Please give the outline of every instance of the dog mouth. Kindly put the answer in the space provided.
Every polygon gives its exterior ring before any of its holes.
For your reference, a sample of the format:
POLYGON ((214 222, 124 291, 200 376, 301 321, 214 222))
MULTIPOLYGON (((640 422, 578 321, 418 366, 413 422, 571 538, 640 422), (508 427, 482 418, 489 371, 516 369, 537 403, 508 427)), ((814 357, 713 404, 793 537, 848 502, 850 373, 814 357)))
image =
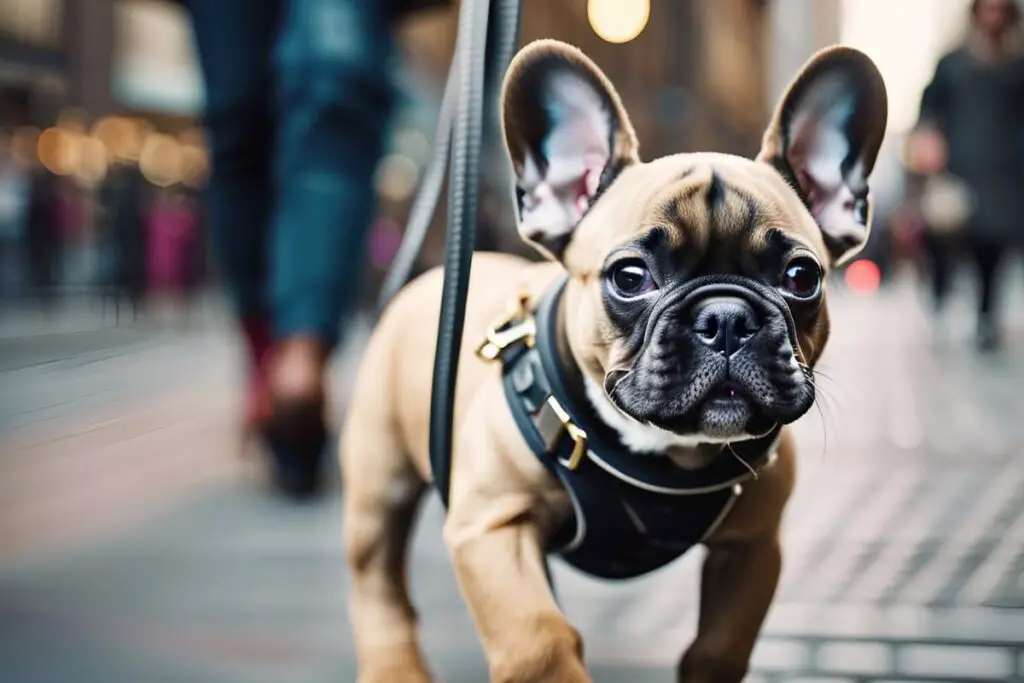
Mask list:
POLYGON ((725 440, 741 436, 757 435, 770 431, 777 423, 760 406, 744 387, 735 381, 727 380, 710 390, 705 397, 684 414, 674 418, 653 420, 654 425, 679 434, 699 434, 714 440, 725 440))

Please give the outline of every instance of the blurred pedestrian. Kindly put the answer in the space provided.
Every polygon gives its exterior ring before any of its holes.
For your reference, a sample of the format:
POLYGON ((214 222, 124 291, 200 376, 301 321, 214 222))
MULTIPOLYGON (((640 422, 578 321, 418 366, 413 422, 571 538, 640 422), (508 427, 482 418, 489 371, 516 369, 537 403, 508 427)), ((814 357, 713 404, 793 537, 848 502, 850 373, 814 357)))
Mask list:
POLYGON ((40 165, 34 171, 30 180, 26 243, 26 250, 28 255, 29 279, 33 292, 39 303, 45 306, 53 302, 58 275, 60 252, 60 242, 57 211, 57 186, 56 177, 40 165))
POLYGON ((112 164, 100 189, 99 198, 103 218, 101 222, 102 237, 107 253, 104 284, 119 308, 122 300, 130 304, 133 316, 137 315, 145 300, 146 292, 146 272, 147 234, 142 204, 144 200, 146 184, 142 174, 135 162, 119 159, 112 164))
POLYGON ((184 0, 193 20, 195 38, 206 87, 206 124, 213 166, 207 195, 214 254, 234 301, 252 363, 246 423, 264 435, 274 457, 276 483, 285 493, 300 497, 318 490, 326 432, 324 416, 326 364, 342 333, 341 327, 355 297, 365 257, 364 241, 375 209, 373 174, 384 147, 385 133, 395 96, 391 78, 392 22, 405 11, 442 3, 436 0, 184 0))
MULTIPOLYGON (((964 207, 963 238, 979 279, 977 343, 981 350, 997 349, 1000 338, 997 300, 998 272, 1006 249, 1024 242, 1024 58, 1020 55, 1018 29, 1021 22, 1021 10, 1013 0, 974 0, 970 7, 971 31, 963 45, 942 57, 922 98, 919 126, 912 137, 910 158, 918 171, 941 179, 926 189, 925 209, 945 207, 942 211, 932 211, 936 216, 964 207)), ((945 262, 940 263, 936 291, 944 292, 945 262)))
POLYGON ((147 247, 146 267, 147 275, 147 290, 159 313, 181 318, 185 312, 193 265, 192 260, 198 235, 198 217, 180 185, 157 189, 147 215, 146 243, 147 247))
POLYGON ((0 137, 0 295, 5 297, 17 293, 25 283, 25 246, 31 169, 18 156, 14 151, 11 137, 4 132, 0 137))

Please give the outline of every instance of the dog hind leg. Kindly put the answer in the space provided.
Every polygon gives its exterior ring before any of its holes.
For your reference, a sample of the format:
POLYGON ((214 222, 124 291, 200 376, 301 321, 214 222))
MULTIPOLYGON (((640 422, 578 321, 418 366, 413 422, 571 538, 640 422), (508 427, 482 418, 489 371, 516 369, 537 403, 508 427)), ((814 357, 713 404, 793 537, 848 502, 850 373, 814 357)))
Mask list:
POLYGON ((431 680, 419 648, 415 611, 410 599, 406 577, 406 559, 408 542, 425 486, 385 415, 387 410, 375 410, 373 403, 355 401, 349 419, 354 428, 346 430, 340 453, 344 491, 344 533, 351 578, 349 613, 355 637, 359 672, 358 683, 427 683, 431 680))

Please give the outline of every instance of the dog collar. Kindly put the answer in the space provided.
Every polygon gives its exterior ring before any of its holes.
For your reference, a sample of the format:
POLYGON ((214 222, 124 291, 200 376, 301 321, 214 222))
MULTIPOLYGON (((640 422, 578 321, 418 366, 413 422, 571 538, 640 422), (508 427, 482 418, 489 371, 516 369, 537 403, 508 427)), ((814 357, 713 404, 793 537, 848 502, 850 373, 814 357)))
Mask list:
POLYGON ((480 358, 502 362, 504 391, 514 420, 532 452, 565 486, 573 503, 574 515, 552 538, 552 550, 585 572, 604 578, 630 578, 661 568, 706 538, 725 516, 740 493, 742 483, 751 478, 775 456, 781 427, 760 438, 737 443, 731 447, 735 458, 719 457, 708 467, 691 471, 683 470, 667 458, 634 453, 622 444, 617 434, 602 421, 587 400, 570 393, 557 348, 558 309, 568 277, 563 275, 543 296, 533 312, 523 298, 518 309, 494 325, 477 351, 480 358))

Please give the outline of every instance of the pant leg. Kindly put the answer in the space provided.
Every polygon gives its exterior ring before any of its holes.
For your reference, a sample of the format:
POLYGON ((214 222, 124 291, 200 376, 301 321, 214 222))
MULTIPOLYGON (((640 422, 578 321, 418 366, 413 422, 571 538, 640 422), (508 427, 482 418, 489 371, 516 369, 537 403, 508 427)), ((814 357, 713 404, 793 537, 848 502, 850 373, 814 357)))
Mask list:
POLYGON ((193 20, 194 36, 205 84, 206 111, 205 120, 211 155, 212 167, 207 191, 208 215, 213 253, 220 273, 242 319, 261 316, 267 312, 267 251, 268 227, 273 208, 272 159, 275 126, 273 112, 273 89, 270 57, 282 17, 282 0, 190 0, 187 4, 193 20))
POLYGON ((376 0, 291 0, 276 52, 278 143, 275 173, 279 199, 271 228, 271 302, 276 335, 280 337, 302 334, 313 335, 331 346, 337 342, 340 324, 355 300, 363 269, 365 240, 376 206, 373 178, 382 150, 395 92, 390 77, 393 46, 387 3, 376 0))
POLYGON ((998 271, 1002 258, 1002 251, 1001 247, 985 244, 975 244, 972 248, 972 255, 979 278, 979 294, 977 307, 979 323, 992 326, 996 323, 998 315, 998 304, 997 289, 999 284, 997 279, 998 271))
POLYGON ((949 287, 952 274, 952 251, 950 241, 928 230, 924 237, 924 246, 928 256, 931 292, 936 309, 941 308, 948 298, 949 287))

